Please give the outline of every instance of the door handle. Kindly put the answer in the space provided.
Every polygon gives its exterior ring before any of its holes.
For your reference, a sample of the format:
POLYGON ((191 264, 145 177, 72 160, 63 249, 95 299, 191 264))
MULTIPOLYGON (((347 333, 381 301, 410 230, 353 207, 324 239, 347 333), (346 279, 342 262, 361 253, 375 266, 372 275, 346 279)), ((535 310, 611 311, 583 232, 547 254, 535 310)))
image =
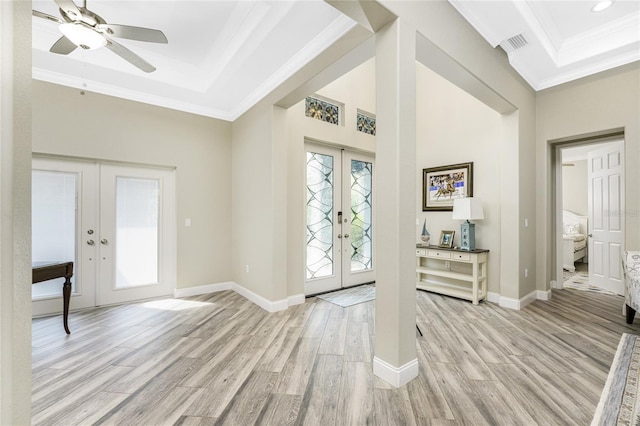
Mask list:
POLYGON ((342 234, 338 234, 337 237, 338 238, 340 238, 338 239, 342 238, 342 234))
POLYGON ((93 240, 89 240, 88 239, 87 244, 91 246, 95 245, 95 241, 93 240))
POLYGON ((108 240, 104 238, 100 240, 101 244, 106 245, 108 244, 108 240))
POLYGON ((589 236, 590 238, 594 236, 592 234, 588 234, 588 238, 589 236))
POLYGON ((344 238, 349 238, 349 234, 344 234, 344 238))

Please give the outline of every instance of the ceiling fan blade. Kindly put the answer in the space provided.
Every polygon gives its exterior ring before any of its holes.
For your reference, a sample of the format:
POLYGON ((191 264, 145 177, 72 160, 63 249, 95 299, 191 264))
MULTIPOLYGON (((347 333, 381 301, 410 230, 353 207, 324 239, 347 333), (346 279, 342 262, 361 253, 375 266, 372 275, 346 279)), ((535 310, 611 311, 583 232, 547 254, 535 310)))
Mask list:
POLYGON ((72 0, 54 0, 57 5, 63 10, 68 17, 74 20, 80 20, 82 17, 82 13, 72 0))
POLYGON ((55 42, 50 49, 50 52, 59 54, 66 55, 70 53, 75 50, 77 46, 72 42, 65 36, 63 36, 55 42))
POLYGON ((133 52, 120 44, 108 38, 106 47, 141 70, 148 73, 152 72, 157 69, 133 52))
POLYGON ((124 25, 112 24, 96 24, 96 29, 104 31, 111 36, 128 39, 148 42, 161 43, 169 43, 163 32, 159 30, 124 25))
POLYGON ((49 20, 58 23, 64 23, 64 21, 58 18, 51 15, 45 14, 45 13, 34 10, 32 10, 32 15, 41 18, 49 20))

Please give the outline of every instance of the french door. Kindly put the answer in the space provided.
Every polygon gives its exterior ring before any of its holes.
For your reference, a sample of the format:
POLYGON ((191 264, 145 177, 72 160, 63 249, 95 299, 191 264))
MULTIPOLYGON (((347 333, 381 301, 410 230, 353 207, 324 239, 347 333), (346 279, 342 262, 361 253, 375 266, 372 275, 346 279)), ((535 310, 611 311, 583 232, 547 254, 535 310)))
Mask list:
MULTIPOLYGON (((34 158, 32 176, 32 262, 74 261, 74 274, 72 285, 71 310, 167 295, 171 294, 175 284, 175 249, 174 176, 172 170, 108 164, 102 164, 95 162, 34 158)), ((35 316, 62 311, 61 280, 52 280, 32 286, 33 312, 35 316)))
POLYGON ((374 198, 374 161, 372 156, 320 145, 306 144, 306 178, 305 183, 306 199, 306 248, 305 264, 306 268, 305 295, 314 294, 375 281, 375 259, 373 206, 374 198))

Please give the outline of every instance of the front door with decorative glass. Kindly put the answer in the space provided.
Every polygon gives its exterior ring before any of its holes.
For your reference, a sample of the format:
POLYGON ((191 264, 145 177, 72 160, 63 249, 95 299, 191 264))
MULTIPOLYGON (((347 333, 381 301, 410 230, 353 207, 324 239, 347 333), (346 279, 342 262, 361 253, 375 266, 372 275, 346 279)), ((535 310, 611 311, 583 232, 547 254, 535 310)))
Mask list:
POLYGON ((374 256, 373 201, 374 191, 373 156, 318 145, 306 144, 306 219, 305 294, 309 295, 375 281, 374 256))

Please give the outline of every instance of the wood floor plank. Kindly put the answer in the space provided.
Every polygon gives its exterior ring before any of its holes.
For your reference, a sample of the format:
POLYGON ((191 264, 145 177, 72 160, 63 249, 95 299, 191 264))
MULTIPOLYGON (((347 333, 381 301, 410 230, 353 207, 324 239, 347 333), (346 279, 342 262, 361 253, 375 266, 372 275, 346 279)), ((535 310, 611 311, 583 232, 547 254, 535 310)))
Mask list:
POLYGON ((374 424, 460 425, 505 424, 569 425, 590 423, 622 332, 640 334, 640 323, 627 325, 621 311, 621 297, 571 290, 554 290, 550 301, 536 301, 519 312, 486 302, 476 305, 457 299, 421 291, 416 292, 416 321, 425 335, 415 340, 420 373, 416 379, 397 389, 373 375, 371 362, 375 348, 375 300, 344 308, 314 297, 279 313, 268 313, 233 291, 91 309, 70 314, 73 335, 65 335, 59 316, 33 319, 32 366, 33 423, 46 425, 125 424, 166 425, 256 424, 267 425, 294 424, 329 425, 374 424))
POLYGON ((262 372, 257 371, 251 373, 239 389, 225 409, 218 418, 219 424, 233 424, 244 425, 255 424, 263 415, 267 408, 267 403, 272 392, 278 381, 278 373, 262 372))
POLYGON ((409 426, 417 424, 412 410, 408 392, 406 386, 398 389, 374 389, 375 420, 377 424, 390 425, 407 425, 409 426))
POLYGON ((368 324, 365 322, 353 322, 349 321, 347 325, 346 332, 345 348, 344 351, 345 362, 372 362, 372 353, 370 341, 369 328, 368 324))
POLYGON ((298 395, 291 395, 272 393, 269 397, 261 417, 257 420, 256 425, 265 426, 277 425, 286 426, 296 424, 296 420, 302 404, 302 396, 298 395))
POLYGON ((318 348, 320 343, 320 339, 310 339, 301 337, 294 348, 281 374, 280 381, 276 390, 277 393, 296 395, 302 395, 307 385, 316 357, 318 348))
POLYGON ((343 368, 343 372, 340 385, 336 418, 338 422, 347 425, 375 424, 375 409, 373 379, 372 366, 370 363, 358 362, 345 362, 343 368))
POLYGON ((338 355, 317 355, 315 363, 304 396, 298 417, 298 424, 318 425, 319 424, 335 424, 337 419, 337 409, 340 387, 340 383, 343 371, 343 357, 338 355))
POLYGON ((348 323, 346 315, 341 318, 335 318, 329 317, 321 341, 318 352, 320 354, 327 354, 342 355, 344 354, 347 334, 347 325, 348 323))

